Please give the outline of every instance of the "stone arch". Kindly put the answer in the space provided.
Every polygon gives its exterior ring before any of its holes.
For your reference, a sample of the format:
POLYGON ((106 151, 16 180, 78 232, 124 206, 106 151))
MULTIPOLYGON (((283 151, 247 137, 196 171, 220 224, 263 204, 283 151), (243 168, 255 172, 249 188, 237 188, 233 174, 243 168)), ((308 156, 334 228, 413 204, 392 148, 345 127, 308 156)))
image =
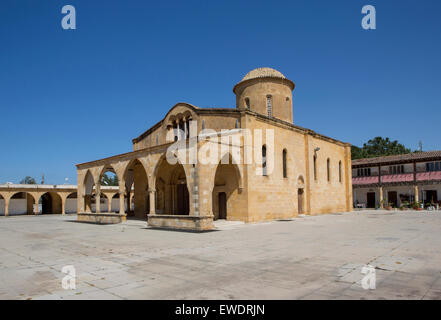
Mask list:
POLYGON ((299 188, 302 187, 300 188, 304 188, 304 182, 305 184, 304 180, 303 175, 299 175, 297 179, 297 184, 299 188))
POLYGON ((243 201, 241 181, 242 179, 240 170, 238 165, 232 161, 232 157, 230 153, 226 153, 221 159, 214 171, 214 175, 212 187, 212 211, 215 220, 219 219, 238 220, 240 219, 242 215, 241 208, 243 208, 243 201), (225 161, 227 157, 229 161, 225 161))
POLYGON ((65 201, 65 207, 64 209, 65 213, 74 213, 78 212, 77 202, 78 198, 78 192, 72 192, 68 194, 67 195, 64 201, 65 201))
POLYGON ((214 184, 214 180, 216 175, 217 167, 218 169, 219 164, 223 163, 228 164, 232 164, 238 179, 238 186, 240 194, 243 190, 243 171, 242 166, 239 165, 240 162, 233 157, 230 152, 226 151, 221 155, 220 160, 217 165, 214 166, 212 172, 212 176, 210 177, 211 185, 212 189, 210 190, 213 191, 214 184))
POLYGON ((177 114, 181 114, 184 115, 188 113, 186 112, 190 113, 193 118, 196 117, 196 113, 197 107, 187 103, 183 103, 181 102, 176 104, 169 110, 164 119, 164 121, 166 125, 170 124, 170 121, 173 121, 177 119, 177 114))
POLYGON ((112 198, 109 198, 107 194, 104 192, 102 187, 119 187, 121 182, 121 173, 119 172, 117 167, 110 163, 106 163, 100 170, 98 176, 98 184, 97 189, 101 190, 100 191, 99 198, 97 196, 96 203, 96 209, 99 205, 99 212, 111 212, 112 210, 111 205, 112 207, 112 198), (113 174, 109 176, 108 173, 113 174), (104 180, 105 176, 107 181, 104 180), (100 203, 98 205, 98 199, 100 203))
POLYGON ((119 200, 119 194, 118 192, 108 193, 110 192, 105 192, 104 194, 107 200, 107 212, 118 212, 119 204, 113 205, 113 200, 114 198, 119 200), (115 209, 112 208, 116 207, 115 208, 115 209))
POLYGON ((296 194, 297 200, 297 212, 298 214, 302 214, 306 212, 306 194, 305 183, 303 175, 299 175, 297 179, 297 190, 296 194))
MULTIPOLYGON (((108 172, 109 172, 113 173, 116 177, 119 183, 120 178, 118 175, 117 171, 113 165, 111 164, 107 164, 105 165, 104 165, 99 173, 99 177, 98 180, 101 184, 104 174, 108 172)), ((117 185, 119 185, 118 183, 117 185)))
POLYGON ((150 210, 149 189, 149 185, 148 172, 146 169, 146 159, 134 159, 129 161, 125 169, 124 175, 125 187, 125 193, 127 197, 127 211, 129 216, 134 216, 141 219, 145 219, 150 210), (131 206, 131 200, 133 199, 134 207, 133 212, 129 209, 133 206, 131 206), (133 192, 133 198, 129 195, 133 192))
POLYGON ((0 192, 0 216, 5 215, 6 207, 6 201, 5 196, 3 196, 0 192))
POLYGON ((47 192, 43 194, 42 194, 40 198, 39 202, 41 202, 42 208, 41 213, 44 214, 61 214, 62 212, 62 199, 60 195, 56 192, 47 192))
POLYGON ((185 172, 186 177, 188 186, 187 186, 190 191, 190 176, 191 178, 189 165, 185 165, 180 162, 179 159, 176 159, 176 164, 169 164, 168 162, 166 153, 163 153, 157 161, 152 172, 152 180, 153 182, 151 187, 155 187, 157 181, 158 173, 162 164, 163 165, 164 162, 168 163, 170 166, 177 165, 182 165, 185 172))
POLYGON ((85 175, 84 178, 81 193, 84 198, 84 206, 82 209, 86 212, 92 212, 92 200, 93 190, 95 185, 95 181, 92 174, 90 170, 87 170, 85 175))
POLYGON ((191 205, 192 195, 192 185, 190 177, 188 165, 183 164, 178 160, 174 165, 168 162, 165 153, 159 159, 153 171, 154 186, 156 193, 156 212, 160 214, 171 214, 188 215, 192 209, 191 205))
MULTIPOLYGON (((18 191, 10 194, 9 198, 5 197, 3 202, 6 207, 6 200, 8 201, 8 215, 23 214, 27 214, 29 215, 34 213, 35 197, 31 193, 22 191, 18 191)), ((4 206, 2 213, 4 214, 6 208, 4 206)))

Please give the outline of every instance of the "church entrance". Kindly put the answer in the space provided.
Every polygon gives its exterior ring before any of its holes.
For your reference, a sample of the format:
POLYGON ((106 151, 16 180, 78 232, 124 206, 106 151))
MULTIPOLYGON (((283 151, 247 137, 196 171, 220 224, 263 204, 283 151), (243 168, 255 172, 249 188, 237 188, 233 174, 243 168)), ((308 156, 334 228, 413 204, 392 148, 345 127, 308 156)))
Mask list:
POLYGON ((177 187, 177 192, 178 210, 177 214, 182 215, 188 215, 189 213, 189 198, 188 189, 186 183, 182 183, 184 184, 178 184, 177 187))

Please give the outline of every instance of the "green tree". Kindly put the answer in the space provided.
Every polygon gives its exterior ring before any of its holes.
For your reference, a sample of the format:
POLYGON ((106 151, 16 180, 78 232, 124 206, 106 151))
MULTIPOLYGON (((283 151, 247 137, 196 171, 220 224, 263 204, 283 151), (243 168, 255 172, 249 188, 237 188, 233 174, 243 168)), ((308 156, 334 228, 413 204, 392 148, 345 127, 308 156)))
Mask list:
POLYGON ((101 185, 106 186, 118 186, 118 179, 116 175, 114 173, 113 176, 109 175, 106 173, 104 173, 102 178, 101 181, 101 185))
POLYGON ((366 143, 363 144, 363 147, 352 146, 351 149, 352 159, 370 158, 377 157, 394 155, 411 153, 412 151, 401 144, 397 140, 391 141, 388 137, 384 138, 380 137, 376 137, 371 139, 366 143))
POLYGON ((36 180, 33 178, 29 176, 27 176, 18 183, 23 184, 36 184, 36 180))

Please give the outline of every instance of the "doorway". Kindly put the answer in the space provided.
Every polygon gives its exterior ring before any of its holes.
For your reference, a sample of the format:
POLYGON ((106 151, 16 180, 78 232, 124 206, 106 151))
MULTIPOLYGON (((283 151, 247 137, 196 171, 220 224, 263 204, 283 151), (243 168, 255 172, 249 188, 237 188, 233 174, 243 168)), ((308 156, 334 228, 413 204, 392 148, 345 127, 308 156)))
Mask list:
POLYGON ((303 200, 304 196, 304 192, 303 189, 298 189, 298 214, 302 214, 304 211, 303 207, 304 199, 303 200))
POLYGON ((188 215, 189 213, 189 195, 187 187, 188 186, 184 183, 185 184, 178 184, 177 187, 178 212, 176 213, 179 215, 188 215))
POLYGON ((397 196, 397 192, 395 191, 389 191, 388 194, 388 201, 392 206, 396 208, 398 207, 397 196))
POLYGON ((375 208, 376 203, 375 192, 368 192, 367 195, 367 208, 375 208))
POLYGON ((426 199, 425 197, 426 203, 436 203, 438 202, 437 191, 435 190, 427 190, 426 193, 426 199))
POLYGON ((218 195, 219 216, 218 219, 226 219, 227 217, 227 204, 226 193, 224 192, 220 192, 218 195))
POLYGON ((41 197, 42 205, 42 214, 52 214, 53 212, 53 204, 52 197, 48 192, 41 197))

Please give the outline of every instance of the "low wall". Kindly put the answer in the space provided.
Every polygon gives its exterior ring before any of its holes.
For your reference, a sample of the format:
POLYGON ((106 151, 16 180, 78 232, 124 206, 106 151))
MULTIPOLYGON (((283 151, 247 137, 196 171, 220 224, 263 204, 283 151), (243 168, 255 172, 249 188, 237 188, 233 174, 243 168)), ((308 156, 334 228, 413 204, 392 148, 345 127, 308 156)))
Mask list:
POLYGON ((77 216, 77 221, 84 222, 99 224, 117 224, 126 221, 126 216, 125 214, 113 213, 78 213, 77 216))
MULTIPOLYGON (((25 199, 11 199, 9 202, 9 215, 20 215, 27 214, 27 200, 25 199)), ((5 203, 4 199, 0 199, 0 215, 4 215, 5 211, 5 203)))
POLYGON ((174 229, 182 230, 205 231, 214 229, 213 216, 200 216, 178 215, 172 215, 152 214, 148 214, 148 225, 155 228, 174 229))

